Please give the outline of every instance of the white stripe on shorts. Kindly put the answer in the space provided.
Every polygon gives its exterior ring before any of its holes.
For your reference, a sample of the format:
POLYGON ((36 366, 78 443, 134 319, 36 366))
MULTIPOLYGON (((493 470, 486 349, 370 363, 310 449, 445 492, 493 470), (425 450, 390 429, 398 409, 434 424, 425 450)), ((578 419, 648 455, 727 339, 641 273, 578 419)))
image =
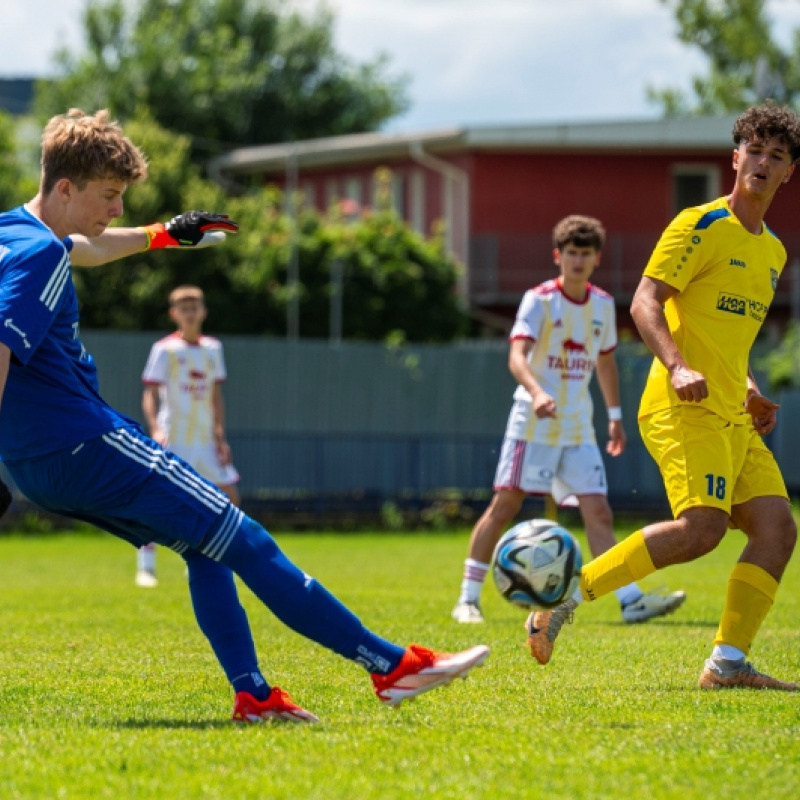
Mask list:
POLYGON ((146 443, 133 436, 126 429, 117 429, 102 436, 105 442, 136 462, 153 470, 184 490, 204 505, 217 513, 221 512, 229 501, 226 495, 206 483, 195 473, 174 458, 170 459, 160 446, 149 447, 146 443))
POLYGON ((213 537, 199 549, 208 557, 219 562, 226 552, 245 515, 235 505, 230 505, 222 524, 213 537))

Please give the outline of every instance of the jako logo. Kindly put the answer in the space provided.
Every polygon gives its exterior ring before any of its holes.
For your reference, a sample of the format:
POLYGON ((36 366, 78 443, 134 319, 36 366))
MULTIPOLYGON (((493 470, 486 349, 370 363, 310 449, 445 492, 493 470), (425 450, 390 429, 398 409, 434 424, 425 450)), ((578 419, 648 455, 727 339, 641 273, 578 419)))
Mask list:
POLYGON ((730 265, 739 267, 744 268, 746 268, 746 263, 743 261, 734 258, 730 258, 730 265))
POLYGON ((588 349, 584 344, 576 342, 571 339, 565 339, 562 344, 563 349, 569 353, 583 353, 588 355, 588 349))

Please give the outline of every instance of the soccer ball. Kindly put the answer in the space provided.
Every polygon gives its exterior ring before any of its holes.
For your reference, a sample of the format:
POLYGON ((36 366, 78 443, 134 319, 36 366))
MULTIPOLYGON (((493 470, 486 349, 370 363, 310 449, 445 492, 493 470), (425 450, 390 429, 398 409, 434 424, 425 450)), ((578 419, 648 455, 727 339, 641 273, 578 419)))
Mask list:
POLYGON ((544 519, 535 519, 517 524, 504 534, 497 544, 492 559, 492 571, 498 590, 512 604, 525 608, 549 609, 557 606, 572 595, 577 587, 582 563, 582 556, 578 543, 568 531, 553 521, 544 519))

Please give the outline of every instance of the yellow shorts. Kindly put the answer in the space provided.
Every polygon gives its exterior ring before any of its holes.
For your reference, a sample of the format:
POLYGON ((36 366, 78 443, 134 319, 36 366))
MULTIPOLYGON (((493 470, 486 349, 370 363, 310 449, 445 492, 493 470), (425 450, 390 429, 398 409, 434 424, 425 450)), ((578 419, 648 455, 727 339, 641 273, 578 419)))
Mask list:
POLYGON ((788 497, 784 481, 774 457, 752 425, 735 425, 699 406, 680 405, 640 418, 639 425, 643 441, 659 467, 674 517, 693 507, 702 506, 719 508, 730 515, 732 507, 743 503, 755 497, 772 496, 788 497))

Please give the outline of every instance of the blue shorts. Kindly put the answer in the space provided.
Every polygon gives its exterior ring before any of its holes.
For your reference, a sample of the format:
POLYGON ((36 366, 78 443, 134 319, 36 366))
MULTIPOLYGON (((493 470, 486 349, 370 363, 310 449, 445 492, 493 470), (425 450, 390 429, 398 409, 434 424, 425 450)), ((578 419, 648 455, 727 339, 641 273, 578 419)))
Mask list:
POLYGON ((182 554, 189 549, 197 550, 218 561, 246 516, 231 504, 227 496, 176 455, 166 450, 133 426, 116 429, 74 447, 41 457, 5 462, 6 467, 22 493, 31 501, 48 511, 88 522, 108 531, 138 547, 153 542, 167 546, 182 554))

